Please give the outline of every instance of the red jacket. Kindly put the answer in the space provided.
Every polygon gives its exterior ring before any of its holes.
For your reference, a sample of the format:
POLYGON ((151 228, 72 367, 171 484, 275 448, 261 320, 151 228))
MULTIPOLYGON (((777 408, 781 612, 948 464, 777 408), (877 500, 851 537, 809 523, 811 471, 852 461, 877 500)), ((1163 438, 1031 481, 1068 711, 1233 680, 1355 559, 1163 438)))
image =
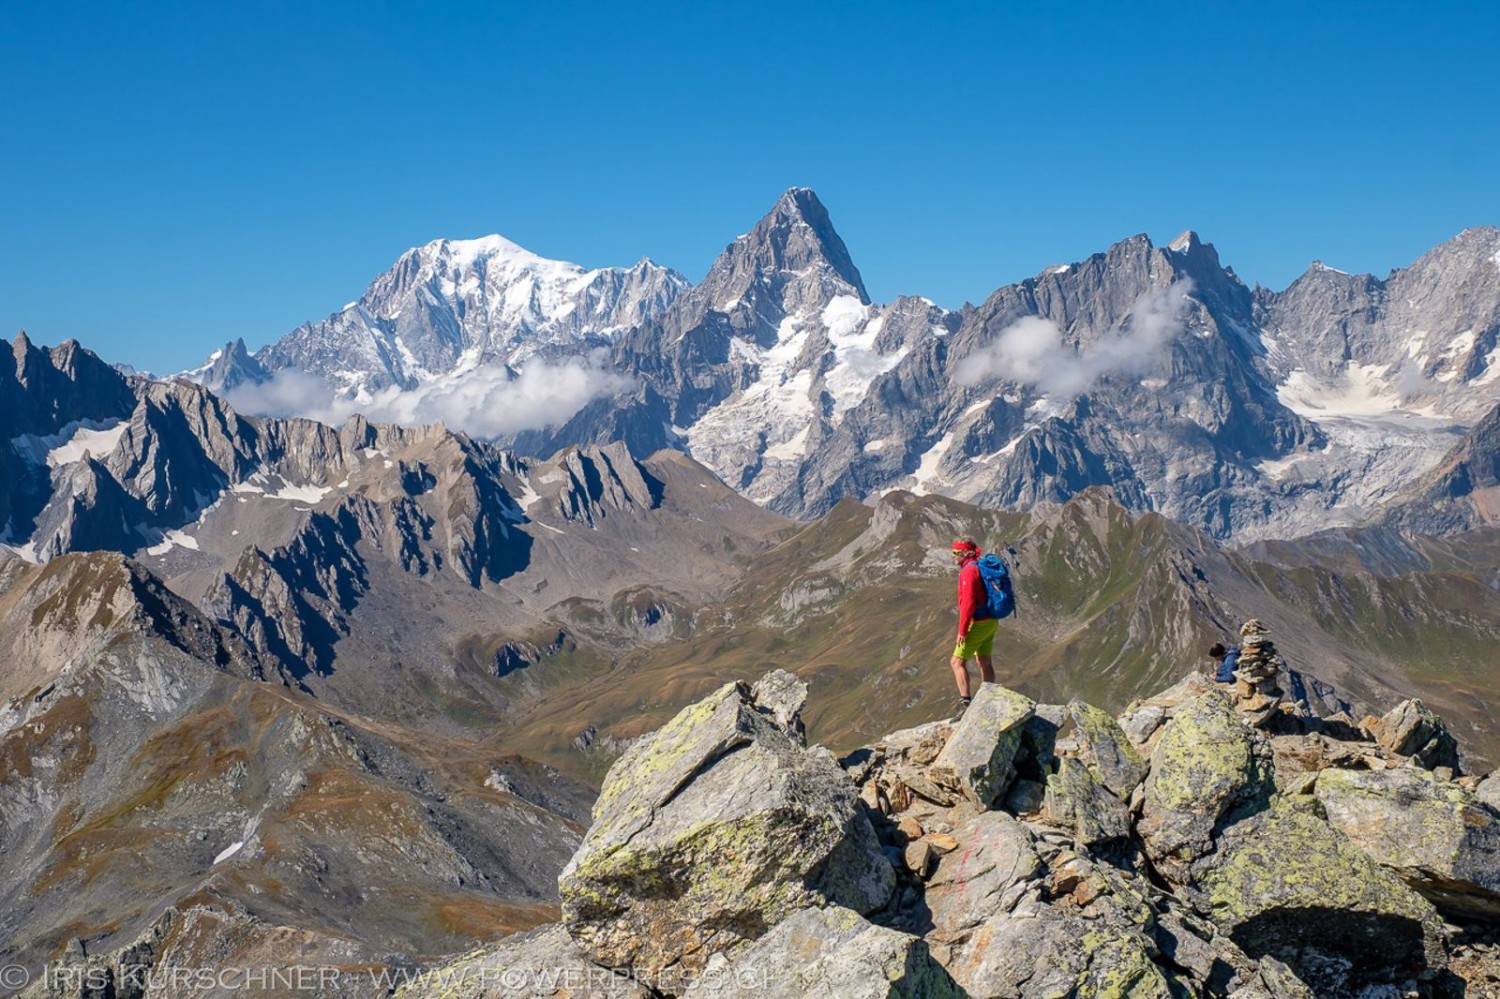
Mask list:
POLYGON ((958 635, 960 642, 966 636, 978 610, 987 603, 984 585, 977 565, 978 553, 972 558, 965 558, 961 564, 958 580, 957 593, 959 617, 958 635))

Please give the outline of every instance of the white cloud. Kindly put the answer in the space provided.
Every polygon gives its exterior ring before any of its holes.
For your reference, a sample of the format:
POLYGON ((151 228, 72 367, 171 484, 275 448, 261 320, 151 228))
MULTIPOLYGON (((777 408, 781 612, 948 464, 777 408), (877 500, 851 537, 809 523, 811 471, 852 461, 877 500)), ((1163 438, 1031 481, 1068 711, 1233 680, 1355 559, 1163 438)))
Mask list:
POLYGON ((279 370, 268 383, 238 386, 225 394, 234 409, 252 415, 309 418, 336 425, 358 412, 373 421, 409 425, 440 423, 480 438, 493 438, 564 423, 593 399, 630 388, 634 381, 607 368, 607 351, 601 351, 551 364, 534 358, 515 372, 502 365, 484 365, 461 374, 441 376, 407 391, 393 385, 359 400, 339 394, 319 377, 294 369, 279 370))
POLYGON ((1080 348, 1065 344, 1061 330, 1050 320, 1028 315, 1005 329, 995 340, 966 358, 954 379, 963 386, 998 379, 1032 386, 1058 403, 1087 391, 1101 378, 1110 374, 1142 375, 1153 368, 1176 336, 1182 334, 1190 305, 1191 281, 1184 278, 1167 288, 1140 295, 1122 327, 1080 348))
MULTIPOLYGON (((1394 384, 1403 402, 1407 402, 1440 389, 1442 385, 1424 374, 1420 365, 1414 360, 1408 359, 1402 362, 1392 378, 1394 384)), ((1344 374, 1344 380, 1348 380, 1347 370, 1344 374)))

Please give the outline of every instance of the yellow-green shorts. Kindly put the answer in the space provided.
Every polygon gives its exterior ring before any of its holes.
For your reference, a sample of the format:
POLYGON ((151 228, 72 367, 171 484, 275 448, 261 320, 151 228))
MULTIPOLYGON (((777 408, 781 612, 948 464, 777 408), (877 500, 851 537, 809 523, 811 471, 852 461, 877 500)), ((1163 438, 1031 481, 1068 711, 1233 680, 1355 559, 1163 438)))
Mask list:
POLYGON ((952 655, 956 658, 966 659, 978 656, 991 657, 998 624, 994 618, 971 621, 969 630, 964 640, 956 645, 952 655))

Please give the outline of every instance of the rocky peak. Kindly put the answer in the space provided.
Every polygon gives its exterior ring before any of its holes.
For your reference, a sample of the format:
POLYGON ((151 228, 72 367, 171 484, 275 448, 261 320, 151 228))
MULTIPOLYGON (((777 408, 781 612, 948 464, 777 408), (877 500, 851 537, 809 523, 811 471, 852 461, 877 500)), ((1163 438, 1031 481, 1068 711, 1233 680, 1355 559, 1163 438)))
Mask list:
POLYGON ((1192 265, 1193 269, 1210 269, 1222 271, 1223 267, 1216 249, 1213 244, 1202 241, 1198 233, 1192 230, 1186 230, 1168 244, 1166 249, 1192 265))
POLYGON ((558 512, 564 519, 578 521, 594 526, 596 519, 608 516, 610 509, 621 510, 631 507, 649 509, 659 504, 661 484, 649 475, 623 443, 615 443, 601 447, 590 446, 567 449, 536 470, 538 479, 560 478, 563 484, 556 501, 558 512))
POLYGON ((1192 282, 1194 297, 1208 304, 1226 319, 1249 329, 1252 300, 1250 291, 1229 268, 1224 266, 1214 245, 1203 241, 1195 231, 1188 230, 1172 241, 1164 251, 1181 279, 1186 278, 1192 282))
MULTIPOLYGON (((838 295, 854 295, 862 305, 870 300, 845 244, 834 228, 826 208, 809 188, 795 188, 786 192, 750 232, 736 238, 715 261, 704 280, 684 297, 668 318, 673 328, 683 332, 701 322, 710 311, 728 314, 736 327, 750 326, 758 320, 773 327, 782 317, 802 311, 817 311, 838 295)), ((765 339, 765 331, 755 330, 756 339, 765 339)))
POLYGON ((866 995, 849 984, 875 982, 890 996, 1231 995, 1252 999, 1328 995, 1453 994, 1497 971, 1493 950, 1472 943, 1500 904, 1500 813, 1494 808, 1500 778, 1459 776, 1442 722, 1415 701, 1361 722, 1288 705, 1265 716, 1197 673, 1115 718, 1083 702, 1043 705, 995 684, 982 685, 964 714, 893 733, 839 760, 845 780, 829 781, 831 755, 791 732, 807 688, 780 670, 755 684, 728 683, 629 747, 606 776, 591 828, 560 879, 562 922, 494 944, 399 995, 430 996, 455 974, 503 968, 519 978, 543 967, 581 979, 599 967, 628 966, 656 996, 866 995), (691 980, 707 968, 735 987, 709 990, 691 980), (767 972, 779 986, 763 993, 767 972))
POLYGON ((1466 230, 1381 280, 1368 274, 1347 274, 1317 261, 1283 292, 1257 292, 1257 316, 1279 376, 1290 381, 1300 368, 1301 392, 1323 407, 1330 396, 1335 406, 1347 399, 1366 406, 1360 395, 1381 394, 1380 406, 1433 419, 1451 418, 1464 427, 1477 420, 1493 405, 1493 392, 1484 387, 1493 375, 1500 338, 1500 229, 1481 227, 1466 230))
POLYGON ((51 435, 59 432, 68 424, 86 420, 116 419, 127 415, 135 401, 126 377, 72 340, 50 350, 37 347, 22 330, 8 347, 15 366, 0 365, 0 436, 13 437, 23 434, 51 435))
POLYGON ((264 367, 251 355, 242 338, 236 338, 211 355, 204 366, 189 373, 184 377, 201 384, 210 391, 220 394, 246 384, 257 384, 267 380, 271 377, 264 367))
POLYGON ((1420 267, 1428 260, 1453 262, 1466 260, 1478 265, 1488 265, 1500 272, 1500 261, 1495 260, 1495 255, 1500 249, 1500 228, 1492 226, 1478 226, 1464 229, 1460 233, 1429 251, 1411 266, 1420 267))
POLYGON ((839 277, 856 290, 862 303, 866 304, 870 301, 858 272, 843 241, 834 228, 828 211, 810 188, 792 188, 783 194, 771 211, 748 236, 750 242, 770 250, 782 268, 792 270, 825 264, 832 267, 839 277))

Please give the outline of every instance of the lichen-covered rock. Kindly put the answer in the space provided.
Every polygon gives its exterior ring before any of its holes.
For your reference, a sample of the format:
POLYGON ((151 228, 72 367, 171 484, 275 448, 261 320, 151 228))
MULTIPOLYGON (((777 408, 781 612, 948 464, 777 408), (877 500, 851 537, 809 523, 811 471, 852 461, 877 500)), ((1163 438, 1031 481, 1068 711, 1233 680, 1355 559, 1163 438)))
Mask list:
POLYGON ((1444 766, 1457 770, 1459 764, 1457 743, 1444 722, 1418 699, 1408 699, 1395 707, 1371 726, 1375 739, 1380 746, 1388 751, 1412 758, 1417 764, 1428 769, 1444 766))
POLYGON ((1080 996, 1160 999, 1194 992, 1185 980, 1156 962, 1158 951, 1152 932, 1155 915, 1145 885, 1128 883, 1121 872, 1068 851, 1052 863, 1042 879, 1030 882, 1012 907, 995 912, 978 925, 946 962, 953 977, 975 998, 1080 996))
POLYGON ((930 766, 929 773, 937 783, 950 788, 980 807, 991 808, 1002 798, 1015 774, 1014 763, 1023 728, 1033 715, 1035 704, 1031 699, 996 684, 987 683, 982 685, 941 751, 930 766))
POLYGON ((594 823, 559 880, 564 925, 583 952, 599 964, 657 971, 675 966, 700 968, 710 955, 757 938, 794 911, 833 903, 867 913, 886 903, 896 880, 851 784, 826 750, 807 750, 756 703, 745 685, 729 684, 681 712, 653 736, 633 746, 611 767, 593 811, 594 823))
POLYGON ((1266 739, 1240 719, 1223 691, 1209 690, 1179 710, 1168 722, 1152 754, 1151 771, 1144 784, 1143 814, 1136 828, 1157 871, 1174 884, 1182 884, 1193 861, 1209 850, 1215 831, 1223 819, 1262 807, 1273 789, 1272 755, 1266 739))
POLYGON ((1335 994, 1420 971, 1437 971, 1447 966, 1441 922, 1432 906, 1322 820, 1313 809, 1279 799, 1273 807, 1224 829, 1213 852, 1196 863, 1189 891, 1219 927, 1251 958, 1270 956, 1290 966, 1317 994, 1335 994))
POLYGON ((1088 766, 1103 785, 1118 799, 1127 800, 1134 789, 1144 778, 1148 767, 1126 736, 1119 723, 1105 711, 1075 699, 1066 707, 1075 727, 1075 739, 1078 745, 1078 758, 1088 766))
POLYGON ((983 812, 953 831, 960 848, 944 855, 927 885, 925 899, 930 939, 943 944, 962 943, 986 919, 996 913, 1009 911, 1027 891, 1027 885, 1040 879, 1044 869, 1031 833, 1022 823, 1004 812, 983 812))
POLYGON ((486 949, 465 956, 413 978, 395 993, 396 999, 513 999, 523 996, 533 999, 647 999, 654 994, 627 974, 623 975, 591 963, 583 956, 565 930, 555 923, 511 936, 486 949))
MULTIPOLYGON (((1318 995, 1285 964, 1267 955, 1259 960, 1255 977, 1229 994, 1229 999, 1318 999, 1318 995)), ((1385 992, 1387 996, 1393 993, 1385 992)))
POLYGON ((1405 767, 1378 771, 1327 769, 1319 773, 1314 791, 1330 823, 1379 864, 1389 868, 1441 910, 1457 917, 1500 917, 1500 816, 1458 784, 1441 780, 1425 770, 1405 767))
POLYGON ((1057 772, 1050 775, 1047 780, 1043 815, 1050 824, 1071 833, 1076 844, 1093 845, 1128 838, 1132 830, 1128 806, 1105 787, 1091 768, 1073 757, 1059 760, 1057 772))
POLYGON ((707 968, 683 994, 683 999, 802 999, 812 996, 829 999, 959 999, 965 995, 948 973, 930 955, 922 938, 871 924, 854 911, 839 907, 803 910, 787 918, 753 944, 746 947, 727 965, 707 968))

